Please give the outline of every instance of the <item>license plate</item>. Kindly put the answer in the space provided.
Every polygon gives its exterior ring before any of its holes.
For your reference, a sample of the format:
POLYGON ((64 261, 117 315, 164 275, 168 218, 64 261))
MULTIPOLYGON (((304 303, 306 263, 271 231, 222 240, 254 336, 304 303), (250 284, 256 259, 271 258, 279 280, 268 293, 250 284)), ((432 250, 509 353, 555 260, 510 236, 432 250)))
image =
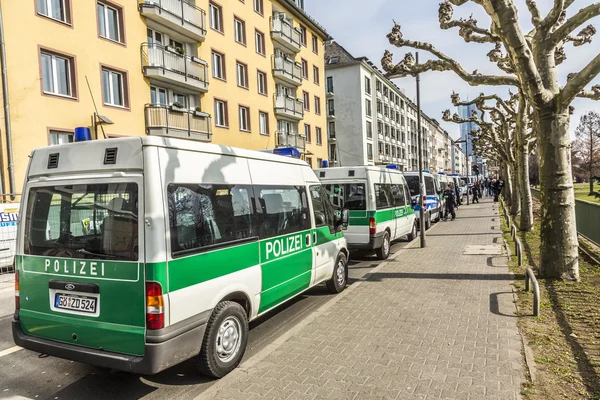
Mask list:
POLYGON ((94 314, 96 311, 97 298, 78 295, 60 293, 56 293, 54 306, 56 308, 77 311, 81 312, 94 314))

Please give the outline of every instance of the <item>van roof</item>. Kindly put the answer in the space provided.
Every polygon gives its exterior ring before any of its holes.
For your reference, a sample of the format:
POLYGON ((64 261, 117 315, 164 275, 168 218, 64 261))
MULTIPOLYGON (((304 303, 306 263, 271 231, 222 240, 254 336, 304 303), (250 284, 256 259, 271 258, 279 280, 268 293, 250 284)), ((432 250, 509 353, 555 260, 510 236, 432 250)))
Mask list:
POLYGON ((369 172, 373 173, 388 172, 392 174, 402 174, 402 172, 393 169, 389 169, 384 166, 353 166, 349 167, 340 167, 320 168, 314 170, 320 180, 347 179, 347 180, 366 179, 367 175, 369 172), (350 175, 350 171, 354 171, 353 176, 350 175))
POLYGON ((308 167, 307 163, 301 160, 265 152, 244 149, 228 146, 198 142, 182 139, 148 136, 86 141, 44 147, 33 150, 31 154, 31 161, 28 172, 28 177, 47 175, 65 174, 75 172, 82 173, 87 172, 139 170, 143 170, 143 162, 142 151, 143 147, 160 147, 245 158, 262 160, 308 167))

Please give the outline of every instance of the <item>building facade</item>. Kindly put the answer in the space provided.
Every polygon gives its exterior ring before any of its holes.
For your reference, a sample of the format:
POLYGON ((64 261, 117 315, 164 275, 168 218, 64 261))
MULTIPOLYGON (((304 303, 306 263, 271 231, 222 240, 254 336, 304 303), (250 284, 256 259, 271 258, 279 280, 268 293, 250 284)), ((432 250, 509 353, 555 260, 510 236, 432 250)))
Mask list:
POLYGON ((162 135, 259 150, 283 146, 299 147, 314 168, 319 160, 327 158, 324 44, 329 38, 325 30, 303 11, 303 3, 291 0, 195 0, 99 0, 95 1, 55 0, 35 0, 19 2, 2 2, 2 12, 7 75, 2 77, 6 91, 2 97, 2 192, 19 192, 31 150, 38 147, 72 141, 74 128, 80 126, 90 127, 98 139, 126 136, 162 135), (23 35, 23 26, 27 26, 27 36, 23 35))
MULTIPOLYGON (((377 67, 365 57, 356 58, 336 42, 325 43, 326 85, 328 100, 328 135, 330 164, 339 166, 360 165, 378 165, 395 164, 405 171, 418 170, 418 132, 417 107, 404 93, 399 87, 385 77, 377 67)), ((449 150, 450 139, 447 132, 441 129, 438 122, 421 113, 423 168, 442 172, 441 165, 446 169, 451 169, 449 150), (438 147, 446 146, 446 152, 440 152, 438 147)))

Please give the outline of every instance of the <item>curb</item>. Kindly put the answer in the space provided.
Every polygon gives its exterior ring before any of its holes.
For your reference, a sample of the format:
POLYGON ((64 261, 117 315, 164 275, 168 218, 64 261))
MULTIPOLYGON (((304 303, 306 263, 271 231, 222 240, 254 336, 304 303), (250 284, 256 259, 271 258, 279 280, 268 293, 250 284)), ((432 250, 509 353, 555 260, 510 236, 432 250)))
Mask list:
MULTIPOLYGON (((420 242, 420 236, 412 241, 405 247, 396 252, 394 255, 387 260, 382 262, 376 267, 347 288, 341 293, 335 296, 309 315, 308 315, 293 327, 257 353, 240 365, 230 373, 217 381, 206 390, 193 399, 197 400, 215 398, 219 391, 230 385, 240 377, 247 374, 250 369, 270 355, 296 334, 311 323, 317 318, 325 313, 337 303, 349 295, 364 282, 368 280, 371 275, 376 273, 387 265, 387 261, 393 261, 402 253, 406 250, 415 246, 415 244, 420 242)), ((427 232, 431 232, 440 223, 438 222, 430 228, 427 232)))

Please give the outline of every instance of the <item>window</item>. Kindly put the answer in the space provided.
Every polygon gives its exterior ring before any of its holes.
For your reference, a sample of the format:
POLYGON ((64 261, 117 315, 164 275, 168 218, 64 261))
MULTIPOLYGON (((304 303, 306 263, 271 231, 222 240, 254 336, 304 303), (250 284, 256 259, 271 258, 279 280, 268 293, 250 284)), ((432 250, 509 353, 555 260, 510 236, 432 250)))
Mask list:
POLYGON ((147 42, 151 47, 155 47, 160 48, 160 44, 161 46, 163 42, 163 37, 162 33, 159 32, 149 28, 147 28, 147 42), (155 46, 152 45, 157 45, 155 46))
POLYGON ((386 124, 385 123, 384 130, 385 136, 388 137, 390 132, 389 133, 390 126, 386 124))
POLYGON ((320 158, 317 158, 317 168, 321 168, 323 165, 322 161, 324 161, 320 158))
POLYGON ((307 32, 306 27, 302 26, 299 27, 300 36, 300 40, 302 45, 306 47, 307 45, 307 32))
POLYGON ((334 93, 333 77, 330 76, 326 78, 326 92, 329 93, 334 93))
POLYGON ((173 257, 189 254, 224 246, 228 244, 232 245, 249 240, 256 240, 257 233, 252 223, 254 216, 252 202, 253 192, 251 186, 235 185, 186 184, 169 184, 168 191, 169 223, 171 235, 171 249, 173 257))
POLYGON ((382 82, 380 80, 376 80, 376 88, 377 92, 381 92, 382 88, 382 82))
POLYGON ((321 113, 321 106, 320 97, 316 96, 314 98, 315 105, 315 109, 314 107, 315 114, 320 115, 321 113))
POLYGON ((105 105, 121 107, 128 107, 128 99, 126 99, 126 74, 104 67, 102 69, 102 78, 103 100, 105 105))
POLYGON ((312 139, 311 134, 311 129, 310 125, 306 124, 304 126, 304 132, 305 138, 307 143, 311 143, 312 139))
POLYGON ((386 104, 384 107, 384 115, 387 117, 389 117, 389 108, 386 104))
POLYGON ((335 121, 329 121, 328 124, 328 133, 329 137, 333 139, 336 137, 335 134, 335 121))
MULTIPOLYGON (((254 194, 258 200, 255 206, 258 215, 256 219, 257 223, 257 228, 260 239, 264 239, 299 232, 310 228, 310 224, 308 204, 305 189, 299 186, 254 186, 254 194)), ((269 255, 267 252, 267 261, 269 255)))
POLYGON ((226 79, 225 64, 225 55, 214 51, 212 53, 212 73, 214 77, 218 79, 224 80, 226 79))
POLYGON ((52 19, 66 23, 70 23, 70 0, 37 0, 37 12, 41 15, 48 17, 52 19))
POLYGON ((369 77, 365 77, 365 93, 370 95, 371 93, 371 81, 369 77))
POLYGON ((383 93, 384 97, 386 97, 387 99, 388 95, 388 88, 386 85, 383 89, 383 93))
POLYGON ((214 106, 215 122, 216 126, 221 127, 228 127, 228 109, 227 102, 222 100, 216 100, 215 98, 214 106))
POLYGON ((377 113, 380 114, 382 113, 382 103, 381 101, 377 101, 377 113))
POLYGON ((405 197, 406 191, 406 186, 402 184, 398 184, 400 185, 391 185, 391 190, 393 195, 395 208, 396 207, 403 207, 410 204, 405 197))
POLYGON ((49 135, 50 145, 55 145, 74 142, 73 141, 73 133, 67 132, 54 131, 50 130, 49 135))
POLYGON ((163 106, 167 105, 167 93, 166 89, 165 89, 152 86, 150 88, 151 100, 151 104, 154 105, 163 105, 163 106))
POLYGON ((267 83, 266 85, 267 78, 265 73, 258 70, 257 75, 257 83, 258 93, 260 94, 267 95, 267 83))
POLYGON ((210 2, 209 5, 209 13, 210 27, 215 30, 219 32, 223 33, 222 8, 214 3, 210 2))
POLYGON ((241 44, 246 45, 246 29, 245 22, 237 18, 234 18, 234 33, 236 42, 237 42, 241 44))
POLYGON ((373 158, 373 147, 371 143, 367 143, 367 156, 368 160, 372 160, 373 158))
POLYGON ((366 205, 367 199, 365 186, 362 182, 357 184, 328 184, 323 186, 327 192, 333 206, 339 208, 346 208, 350 210, 366 210, 366 205))
POLYGON ((316 54, 318 54, 318 39, 316 35, 314 34, 312 34, 312 51, 316 54))
MULTIPOLYGON (((316 139, 316 143, 317 145, 321 145, 322 143, 322 130, 320 127, 316 127, 315 130, 316 139)), ((319 165, 320 167, 320 164, 319 165)))
POLYGON ((118 42, 123 42, 122 37, 121 39, 123 28, 122 17, 121 10, 99 1, 97 4, 98 24, 100 36, 104 38, 118 42))
POLYGON ((328 64, 337 64, 339 61, 339 57, 335 56, 334 57, 330 57, 328 61, 328 64))
POLYGON ((372 138, 372 123, 370 121, 366 121, 366 132, 367 138, 372 138))
POLYGON ((379 141, 378 144, 378 150, 379 154, 383 154, 383 142, 379 141))
POLYGON ((371 100, 365 99, 365 101, 366 115, 370 117, 372 114, 371 100))
POLYGON ((262 15, 264 14, 263 1, 264 0, 254 0, 254 11, 262 15))
POLYGON ((237 62, 236 64, 237 80, 237 85, 240 87, 248 89, 248 70, 247 65, 243 64, 244 63, 237 62))
POLYGON ((267 113, 260 111, 259 114, 259 133, 262 135, 269 135, 269 126, 268 113, 267 113))
POLYGON ((394 207, 395 203, 394 197, 391 188, 391 184, 374 184, 375 195, 376 203, 376 207, 379 211, 379 209, 384 209, 394 207))
POLYGON ((310 106, 309 93, 305 91, 303 91, 303 106, 305 111, 310 111, 310 106))
POLYGON ((255 31, 255 45, 256 51, 258 54, 265 55, 265 38, 263 33, 258 31, 255 31))
POLYGON ((383 124, 382 122, 378 122, 377 125, 378 130, 378 134, 381 135, 383 134, 383 124))
POLYGON ((42 50, 41 54, 42 74, 42 85, 44 93, 64 96, 75 97, 76 95, 74 73, 74 59, 48 52, 42 50))
POLYGON ((175 49, 179 52, 183 54, 185 54, 185 49, 186 49, 185 45, 181 42, 175 40, 171 38, 169 40, 169 46, 175 49))
POLYGON ((250 111, 248 107, 243 106, 239 106, 239 128, 240 130, 249 132, 250 130, 250 111))
POLYGON ((334 104, 334 100, 333 99, 329 99, 328 102, 328 115, 330 116, 334 116, 335 114, 334 104))
POLYGON ((318 67, 314 66, 313 67, 313 79, 314 83, 318 85, 319 83, 319 71, 318 67))
POLYGON ((312 168, 312 158, 310 157, 306 157, 305 160, 306 162, 309 166, 310 167, 312 168))
POLYGON ((302 76, 304 79, 308 79, 308 63, 306 60, 302 59, 301 60, 301 64, 302 76))
POLYGON ((310 191, 312 200, 313 212, 316 227, 321 227, 328 226, 333 233, 335 226, 334 210, 327 193, 322 185, 314 185, 310 187, 310 191))

